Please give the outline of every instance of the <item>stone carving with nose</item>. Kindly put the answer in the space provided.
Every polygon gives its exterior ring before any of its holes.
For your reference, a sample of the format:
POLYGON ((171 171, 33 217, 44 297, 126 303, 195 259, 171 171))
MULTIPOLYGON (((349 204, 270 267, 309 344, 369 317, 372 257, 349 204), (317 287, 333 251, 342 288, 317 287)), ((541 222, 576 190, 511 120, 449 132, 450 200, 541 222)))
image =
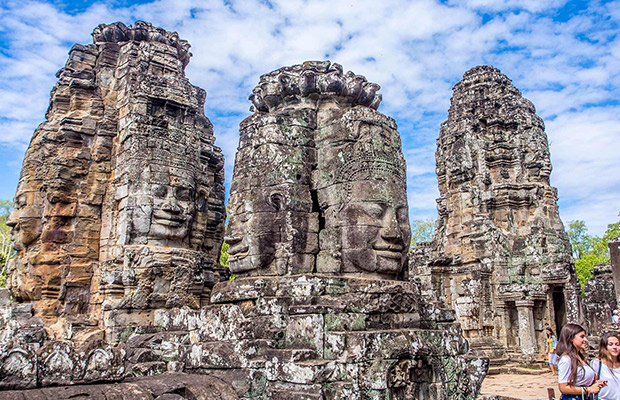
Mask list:
POLYGON ((159 184, 155 184, 152 189, 153 201, 152 221, 149 234, 150 237, 172 240, 182 240, 187 236, 193 212, 193 191, 190 187, 176 186, 178 187, 159 184))

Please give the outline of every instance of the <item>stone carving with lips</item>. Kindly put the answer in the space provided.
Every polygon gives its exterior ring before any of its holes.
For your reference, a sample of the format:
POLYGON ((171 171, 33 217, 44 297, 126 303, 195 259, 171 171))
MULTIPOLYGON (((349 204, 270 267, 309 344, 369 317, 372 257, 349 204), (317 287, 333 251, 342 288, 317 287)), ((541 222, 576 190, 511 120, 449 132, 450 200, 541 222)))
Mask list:
POLYGON ((263 198, 260 194, 248 201, 252 203, 251 208, 261 210, 260 212, 246 212, 244 204, 239 205, 231 214, 228 229, 228 233, 224 240, 230 245, 228 250, 230 270, 235 274, 265 267, 271 263, 275 256, 275 247, 280 238, 280 226, 283 220, 278 214, 282 206, 280 193, 274 193, 263 198))
POLYGON ((402 271, 405 265, 406 255, 410 239, 407 204, 401 199, 396 200, 383 197, 386 193, 396 195, 391 188, 381 187, 381 182, 367 181, 360 185, 356 200, 346 204, 340 213, 341 217, 343 272, 355 272, 362 270, 383 274, 396 275, 402 271))
POLYGON ((149 236, 172 240, 181 240, 187 236, 193 210, 196 207, 193 205, 194 197, 192 188, 183 186, 173 186, 161 184, 154 184, 151 192, 153 196, 153 205, 152 222, 149 236))
POLYGON ((42 229, 42 212, 41 205, 42 201, 36 199, 38 192, 33 190, 28 190, 25 183, 19 183, 13 209, 6 222, 6 225, 12 228, 14 250, 20 251, 26 248, 40 236, 42 229))
POLYGON ((238 275, 281 275, 289 273, 313 272, 361 275, 392 279, 404 279, 410 235, 406 194, 405 163, 401 151, 400 137, 393 120, 376 111, 382 96, 376 93, 380 86, 350 72, 344 74, 340 65, 327 62, 308 62, 294 66, 285 67, 262 76, 251 97, 255 114, 242 122, 229 203, 230 217, 226 238, 228 248, 230 271, 238 275))
MULTIPOLYGON (((328 171, 323 175, 330 176, 329 168, 338 170, 333 176, 335 181, 341 188, 341 192, 334 204, 326 208, 326 228, 340 230, 342 266, 342 273, 366 273, 376 274, 380 277, 400 277, 405 271, 410 234, 406 194, 405 165, 400 149, 400 140, 394 121, 372 109, 357 107, 347 112, 339 122, 349 141, 325 152, 324 167, 328 171)), ((327 201, 331 186, 318 190, 319 201, 327 201)))

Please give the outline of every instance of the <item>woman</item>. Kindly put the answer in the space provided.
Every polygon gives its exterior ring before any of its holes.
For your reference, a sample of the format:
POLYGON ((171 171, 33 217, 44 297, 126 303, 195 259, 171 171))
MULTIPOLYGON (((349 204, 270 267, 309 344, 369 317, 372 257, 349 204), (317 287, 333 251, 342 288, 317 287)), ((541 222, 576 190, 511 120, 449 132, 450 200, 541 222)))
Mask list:
POLYGON ((557 339, 553 332, 551 328, 547 327, 546 330, 547 340, 547 344, 546 353, 548 357, 548 363, 553 376, 557 375, 556 368, 557 370, 557 355, 555 351, 557 344, 557 339))
POLYGON ((600 390, 598 400, 620 400, 620 332, 608 332, 602 336, 600 341, 598 359, 592 360, 591 365, 600 380, 606 381, 607 385, 600 390))
POLYGON ((561 400, 580 399, 593 399, 595 394, 599 392, 601 388, 605 386, 605 382, 596 379, 596 374, 594 370, 586 361, 585 352, 587 344, 586 332, 579 324, 567 324, 562 329, 556 351, 559 357, 558 368, 558 377, 559 389, 562 394, 561 400))

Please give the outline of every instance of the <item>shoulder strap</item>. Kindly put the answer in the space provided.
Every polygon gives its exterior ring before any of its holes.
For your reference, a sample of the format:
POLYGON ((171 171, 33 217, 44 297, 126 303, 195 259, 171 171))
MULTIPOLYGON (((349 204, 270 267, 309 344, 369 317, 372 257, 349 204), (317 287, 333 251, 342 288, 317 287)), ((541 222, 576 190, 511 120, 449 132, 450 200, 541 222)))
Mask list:
POLYGON ((599 366, 596 380, 600 379, 600 375, 602 366, 602 360, 598 360, 599 362, 599 366))

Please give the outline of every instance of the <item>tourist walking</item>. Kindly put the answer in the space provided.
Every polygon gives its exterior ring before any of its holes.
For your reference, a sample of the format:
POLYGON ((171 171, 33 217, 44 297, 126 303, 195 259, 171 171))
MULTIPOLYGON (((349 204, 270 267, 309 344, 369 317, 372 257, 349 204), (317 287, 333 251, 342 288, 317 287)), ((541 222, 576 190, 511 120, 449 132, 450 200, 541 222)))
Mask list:
POLYGON ((546 329, 547 341, 546 352, 548 359, 548 363, 552 373, 552 375, 557 375, 557 355, 555 351, 557 344, 557 339, 553 332, 551 328, 547 327, 546 329))
POLYGON ((617 309, 616 308, 613 312, 612 319, 612 323, 616 324, 620 323, 620 311, 617 309))
POLYGON ((607 385, 601 389, 598 395, 598 400, 620 400, 620 332, 608 332, 603 335, 600 340, 598 358, 591 361, 591 365, 597 375, 597 379, 604 381, 607 385))
POLYGON ((605 386, 605 382, 596 379, 596 372, 587 362, 585 350, 587 345, 586 330, 578 324, 569 323, 562 328, 556 350, 556 354, 559 356, 558 367, 558 379, 559 389, 562 394, 560 400, 569 400, 573 399, 586 400, 593 400, 595 395, 605 386))

